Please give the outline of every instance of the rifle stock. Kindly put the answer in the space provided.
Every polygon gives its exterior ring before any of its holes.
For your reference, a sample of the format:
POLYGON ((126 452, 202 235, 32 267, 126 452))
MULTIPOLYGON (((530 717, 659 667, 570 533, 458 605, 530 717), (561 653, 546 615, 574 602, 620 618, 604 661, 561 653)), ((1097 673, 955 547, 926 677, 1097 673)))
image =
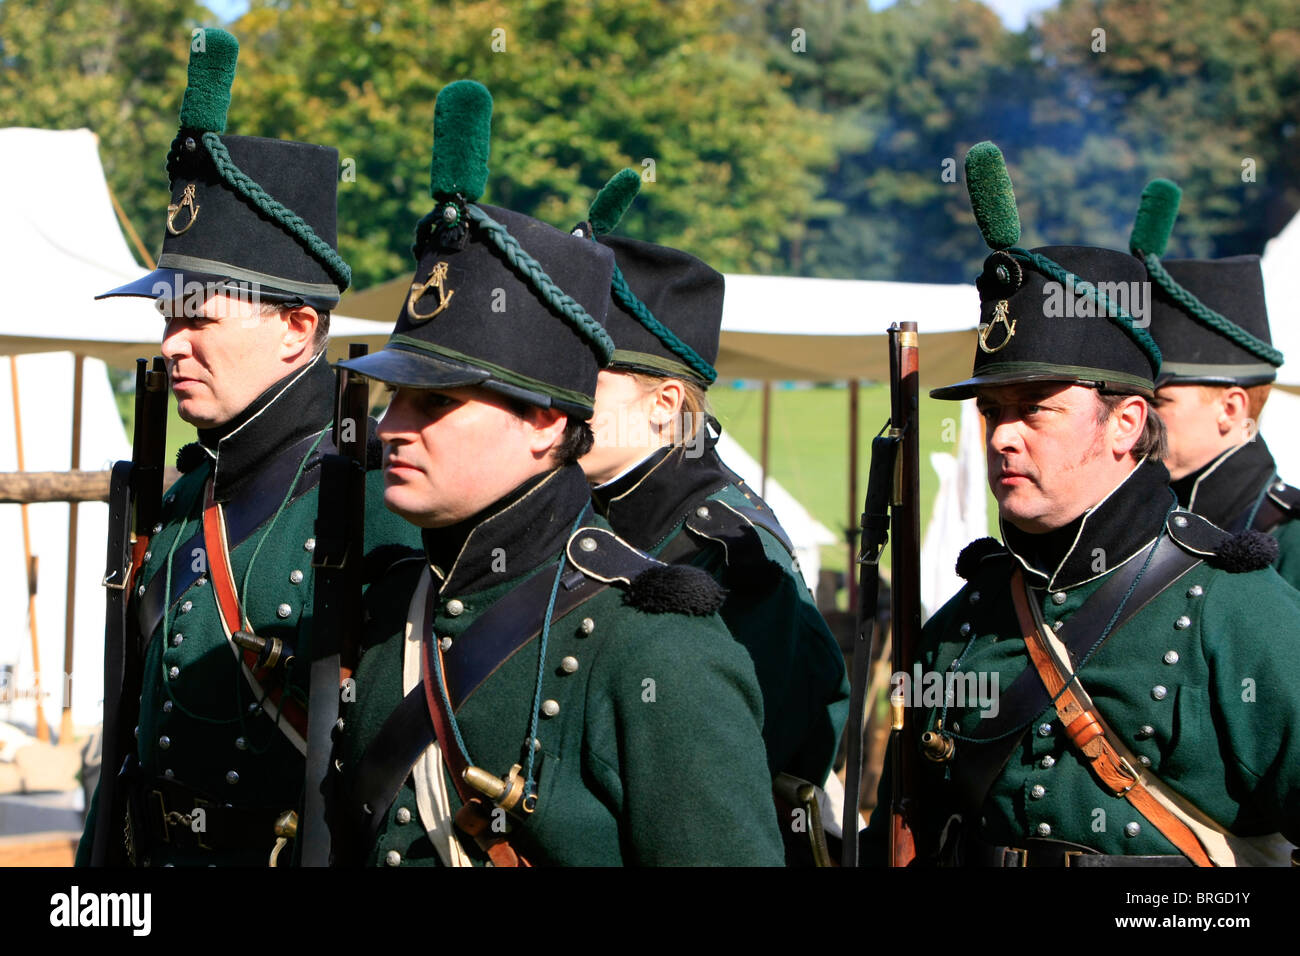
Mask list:
POLYGON ((131 593, 161 509, 168 388, 167 374, 161 357, 154 357, 151 370, 145 359, 137 359, 137 367, 132 461, 116 461, 111 472, 108 546, 103 584, 106 589, 104 715, 97 817, 92 840, 90 860, 92 866, 120 865, 127 862, 123 842, 113 838, 126 814, 127 795, 119 778, 123 764, 134 751, 134 726, 137 721, 143 662, 143 639, 127 624, 131 593))
MULTIPOLYGON (((367 379, 358 373, 341 367, 337 372, 333 440, 337 452, 323 456, 315 533, 317 544, 313 554, 314 602, 304 808, 300 826, 302 866, 330 866, 334 848, 329 823, 329 788, 334 729, 338 719, 341 683, 350 677, 356 662, 358 641, 363 624, 362 569, 364 550, 365 479, 369 399, 367 379)), ((349 359, 367 354, 366 345, 352 344, 349 359)))

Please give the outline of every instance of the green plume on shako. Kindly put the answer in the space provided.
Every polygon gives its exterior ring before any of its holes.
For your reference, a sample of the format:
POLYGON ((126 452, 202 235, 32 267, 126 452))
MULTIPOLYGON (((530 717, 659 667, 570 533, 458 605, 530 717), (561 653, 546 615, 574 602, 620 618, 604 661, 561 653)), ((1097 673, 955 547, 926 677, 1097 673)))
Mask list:
POLYGON ((1018 244, 1021 233, 1020 222, 1013 187, 1000 149, 993 142, 985 141, 972 146, 965 158, 965 168, 968 192, 975 218, 987 245, 994 250, 1010 249, 1018 244))
POLYGON ((593 235, 599 236, 611 233, 616 227, 638 194, 642 183, 640 174, 632 168, 624 168, 614 175, 599 192, 589 208, 588 217, 593 235))
POLYGON ((1147 254, 1163 257, 1178 214, 1182 192, 1176 184, 1167 179, 1154 179, 1143 190, 1129 241, 1131 251, 1141 259, 1147 254))
POLYGON ((188 66, 188 81, 180 111, 180 127, 188 129, 224 133, 240 45, 233 35, 221 29, 207 29, 202 32, 203 49, 192 54, 188 66))

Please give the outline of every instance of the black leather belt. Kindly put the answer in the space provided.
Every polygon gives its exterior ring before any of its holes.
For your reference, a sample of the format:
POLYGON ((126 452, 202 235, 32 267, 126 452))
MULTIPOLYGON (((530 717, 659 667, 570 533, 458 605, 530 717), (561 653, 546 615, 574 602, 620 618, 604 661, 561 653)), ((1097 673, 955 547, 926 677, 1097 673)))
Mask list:
POLYGON ((131 827, 135 860, 146 866, 151 850, 163 845, 185 852, 253 850, 269 855, 276 841, 274 825, 282 810, 227 806, 185 786, 164 778, 143 782, 131 796, 131 827))
POLYGON ((980 867, 1036 867, 1041 868, 1191 866, 1191 861, 1180 855, 1117 855, 1103 854, 1089 847, 1065 841, 1032 838, 1025 840, 1024 847, 994 846, 975 839, 967 839, 965 846, 965 865, 980 867))

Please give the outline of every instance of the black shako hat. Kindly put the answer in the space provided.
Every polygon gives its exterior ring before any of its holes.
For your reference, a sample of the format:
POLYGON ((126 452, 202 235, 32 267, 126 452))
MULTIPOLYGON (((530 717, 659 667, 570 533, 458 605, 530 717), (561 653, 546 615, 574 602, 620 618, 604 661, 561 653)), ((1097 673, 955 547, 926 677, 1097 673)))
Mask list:
POLYGON ((1144 189, 1130 238, 1130 249, 1146 266, 1153 290, 1150 332, 1165 356, 1157 384, 1234 384, 1248 387, 1273 382, 1284 356, 1272 345, 1259 256, 1249 255, 1214 260, 1180 259, 1162 260, 1178 211, 1182 191, 1170 180, 1156 179, 1144 189))
POLYGON ((553 407, 584 420, 591 418, 598 370, 606 364, 615 347, 603 328, 615 258, 609 250, 519 213, 476 203, 486 184, 492 100, 485 86, 465 79, 445 86, 436 100, 431 187, 435 208, 418 224, 413 252, 419 266, 391 337, 381 351, 338 364, 394 386, 440 389, 477 385, 540 407, 553 407))
POLYGON ((572 229, 574 235, 594 240, 614 251, 616 264, 610 290, 611 302, 606 327, 616 347, 608 366, 611 370, 637 372, 660 377, 681 377, 707 388, 715 379, 724 294, 724 277, 701 260, 680 250, 610 234, 640 189, 641 177, 635 169, 621 169, 600 191, 589 209, 588 218, 572 229))
POLYGON ((1037 381, 1090 385, 1104 391, 1152 396, 1161 353, 1145 329, 1149 304, 1145 270, 1130 255, 1114 250, 1080 246, 1057 246, 1026 250, 1019 247, 1020 225, 1013 191, 1002 154, 992 142, 982 142, 967 152, 965 167, 972 208, 986 242, 993 250, 976 282, 982 304, 972 378, 929 392, 936 399, 972 398, 975 387, 1037 381))
POLYGON ((194 295, 197 287, 222 286, 237 295, 273 302, 302 302, 320 310, 332 310, 351 281, 350 269, 337 252, 336 223, 338 152, 332 148, 296 142, 224 134, 239 45, 233 35, 218 29, 205 29, 196 35, 188 66, 188 82, 180 112, 180 128, 166 158, 172 198, 167 210, 163 248, 155 271, 96 297, 139 296, 169 301, 194 295))

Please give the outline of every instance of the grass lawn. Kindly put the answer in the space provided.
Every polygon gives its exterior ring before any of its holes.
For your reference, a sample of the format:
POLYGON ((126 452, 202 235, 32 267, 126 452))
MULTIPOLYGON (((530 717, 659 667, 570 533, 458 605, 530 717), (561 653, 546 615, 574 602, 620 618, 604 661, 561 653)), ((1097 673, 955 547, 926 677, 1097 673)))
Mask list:
MULTIPOLYGON (((859 463, 857 497, 850 512, 848 498, 848 388, 844 386, 805 388, 774 386, 771 402, 770 473, 826 527, 842 536, 850 520, 856 527, 866 489, 871 440, 888 419, 889 392, 887 383, 865 384, 859 389, 859 463)), ((930 453, 940 451, 954 453, 958 405, 928 398, 923 392, 920 400, 921 532, 925 534, 939 480, 928 462, 930 453)), ((710 389, 710 399, 721 425, 755 458, 759 458, 762 394, 759 388, 720 383, 710 389)), ((847 547, 823 547, 822 560, 824 568, 843 571, 847 564, 847 547)), ((989 514, 994 515, 997 509, 989 494, 989 514)), ((888 565, 889 553, 887 548, 883 564, 888 565)))

